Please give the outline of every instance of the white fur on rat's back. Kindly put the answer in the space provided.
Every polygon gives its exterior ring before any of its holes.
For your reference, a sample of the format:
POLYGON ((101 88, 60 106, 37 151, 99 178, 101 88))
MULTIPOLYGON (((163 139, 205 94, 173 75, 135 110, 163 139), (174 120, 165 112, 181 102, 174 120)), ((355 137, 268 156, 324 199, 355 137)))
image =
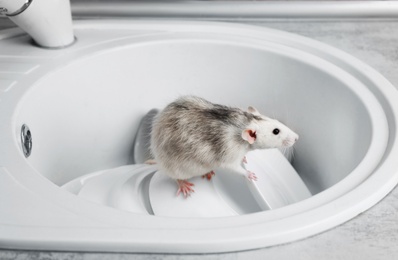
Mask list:
POLYGON ((298 139, 298 135, 281 123, 276 120, 268 118, 260 114, 250 106, 248 112, 238 109, 212 103, 201 98, 193 96, 184 96, 171 103, 154 118, 151 136, 151 151, 158 166, 165 174, 174 179, 185 180, 197 176, 203 175, 219 167, 235 169, 245 176, 246 172, 241 166, 242 159, 249 150, 283 147, 290 147, 298 139), (255 132, 255 142, 251 140, 248 130, 255 132), (277 136, 272 132, 276 129, 280 130, 277 136))

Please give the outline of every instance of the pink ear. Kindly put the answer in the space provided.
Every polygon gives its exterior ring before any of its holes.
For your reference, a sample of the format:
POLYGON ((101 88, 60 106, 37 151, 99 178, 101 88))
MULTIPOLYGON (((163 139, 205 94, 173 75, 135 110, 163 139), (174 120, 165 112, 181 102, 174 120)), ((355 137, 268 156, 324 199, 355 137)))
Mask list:
POLYGON ((248 141, 249 144, 253 144, 255 142, 256 138, 256 131, 255 131, 251 129, 244 129, 246 130, 242 131, 242 138, 247 141, 248 141))

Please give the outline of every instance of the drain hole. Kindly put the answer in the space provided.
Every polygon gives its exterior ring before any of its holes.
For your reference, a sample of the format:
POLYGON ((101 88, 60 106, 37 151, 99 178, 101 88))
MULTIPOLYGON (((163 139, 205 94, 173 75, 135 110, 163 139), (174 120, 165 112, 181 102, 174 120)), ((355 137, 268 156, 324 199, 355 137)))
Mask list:
POLYGON ((31 132, 29 128, 26 124, 23 124, 21 130, 21 137, 22 149, 25 156, 27 158, 30 156, 32 148, 32 136, 31 132))

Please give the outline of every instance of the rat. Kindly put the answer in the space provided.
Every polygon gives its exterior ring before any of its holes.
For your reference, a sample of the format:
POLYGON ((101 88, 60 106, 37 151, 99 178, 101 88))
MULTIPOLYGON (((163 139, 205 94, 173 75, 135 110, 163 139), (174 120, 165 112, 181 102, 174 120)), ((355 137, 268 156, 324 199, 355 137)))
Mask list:
POLYGON ((192 195, 194 184, 188 181, 191 177, 200 176, 209 180, 215 175, 214 168, 227 168, 251 181, 256 181, 257 177, 255 173, 245 170, 242 166, 242 162, 247 164, 245 154, 252 150, 273 148, 290 147, 297 141, 299 136, 285 125, 276 120, 260 114, 257 109, 251 106, 245 111, 241 109, 213 103, 196 96, 183 96, 168 105, 155 117, 152 125, 150 150, 156 163, 161 171, 176 181, 178 185, 177 196, 181 193, 186 197, 192 195))

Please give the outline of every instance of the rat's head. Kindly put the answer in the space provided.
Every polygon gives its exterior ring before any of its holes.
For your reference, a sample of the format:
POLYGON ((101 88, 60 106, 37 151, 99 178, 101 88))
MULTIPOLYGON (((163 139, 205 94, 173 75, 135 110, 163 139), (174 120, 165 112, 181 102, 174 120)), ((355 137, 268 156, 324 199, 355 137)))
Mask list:
POLYGON ((291 147, 298 139, 298 135, 286 126, 278 121, 274 119, 269 118, 262 115, 253 107, 249 107, 248 112, 256 116, 259 119, 254 119, 242 132, 242 138, 248 142, 255 149, 277 148, 286 147, 291 147))

